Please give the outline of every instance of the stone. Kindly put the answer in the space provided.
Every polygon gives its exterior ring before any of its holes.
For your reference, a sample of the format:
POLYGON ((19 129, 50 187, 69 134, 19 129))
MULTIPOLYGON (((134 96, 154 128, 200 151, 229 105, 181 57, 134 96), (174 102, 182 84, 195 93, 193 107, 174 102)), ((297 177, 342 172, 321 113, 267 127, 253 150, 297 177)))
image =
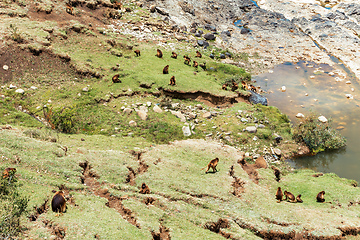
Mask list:
POLYGON ((9 89, 13 89, 17 88, 15 85, 11 84, 10 83, 9 89))
POLYGON ((242 34, 246 34, 250 32, 250 30, 246 28, 242 28, 240 33, 242 34))
POLYGON ((285 92, 286 91, 286 87, 284 86, 282 86, 281 89, 282 92, 285 92))
POLYGON ((181 122, 186 122, 186 119, 184 115, 179 111, 171 111, 172 114, 179 118, 180 118, 181 122))
POLYGON ((225 54, 223 54, 221 53, 219 57, 221 58, 219 59, 225 59, 226 58, 225 54))
POLYGON ((31 86, 30 89, 35 90, 38 88, 35 86, 31 86))
POLYGON ((191 131, 189 126, 183 126, 182 129, 184 136, 188 137, 189 136, 191 135, 191 131))
POLYGON ((150 12, 153 13, 154 13, 156 9, 156 5, 151 5, 150 8, 150 12))
POLYGON ((216 32, 216 27, 212 25, 208 24, 207 24, 203 27, 207 30, 211 30, 210 31, 216 32))
POLYGON ((137 113, 141 120, 147 120, 147 116, 148 117, 146 112, 142 110, 138 110, 137 113))
POLYGON ((253 104, 257 104, 259 103, 265 106, 269 105, 268 104, 267 98, 263 96, 260 94, 253 92, 251 92, 251 96, 249 97, 249 101, 253 104))
POLYGON ((216 38, 214 34, 212 33, 206 33, 204 36, 205 39, 208 40, 215 40, 216 38))
POLYGON ((86 87, 81 90, 84 92, 88 92, 90 90, 88 89, 90 88, 86 87))
POLYGON ((202 40, 198 40, 197 42, 199 46, 201 46, 205 48, 209 46, 209 43, 206 41, 202 40))
POLYGON ((162 113, 163 111, 158 105, 154 105, 153 110, 154 112, 158 113, 162 113))
POLYGON ((245 118, 241 118, 241 120, 240 118, 241 122, 246 123, 249 121, 245 118))
POLYGON ((324 123, 328 122, 327 118, 324 116, 319 116, 318 119, 320 122, 324 123))
POLYGON ((155 7, 156 11, 160 14, 165 16, 169 16, 169 14, 165 9, 157 7, 155 7))
POLYGON ((137 125, 138 124, 134 121, 132 119, 129 123, 130 126, 132 127, 136 127, 137 125))
POLYGON ((147 113, 148 112, 148 108, 145 106, 140 106, 139 110, 143 111, 147 113))
POLYGON ((257 135, 256 137, 255 135, 252 140, 255 141, 259 140, 258 139, 257 135))
POLYGON ((302 113, 298 113, 296 116, 296 118, 304 118, 305 117, 302 113))
POLYGON ((129 108, 124 108, 123 112, 127 114, 131 114, 133 110, 129 108))
POLYGON ((265 128, 265 125, 261 124, 259 124, 258 128, 265 128))
POLYGON ((206 118, 210 119, 212 116, 210 112, 205 112, 202 117, 205 118, 206 118))
POLYGON ((274 152, 277 156, 281 156, 282 153, 280 149, 276 148, 275 147, 274 152))
POLYGON ((3 65, 3 69, 6 70, 10 69, 9 68, 8 65, 3 65))
POLYGON ((203 108, 201 104, 197 104, 195 107, 200 110, 204 109, 203 108))
POLYGON ((256 133, 257 132, 257 128, 254 126, 249 126, 245 128, 245 132, 246 131, 250 133, 256 133))
POLYGON ((152 103, 150 102, 148 102, 145 104, 149 107, 151 107, 152 103))
POLYGON ((214 54, 211 53, 209 56, 212 60, 213 59, 215 58, 214 54))
POLYGON ((350 94, 346 94, 346 97, 349 99, 353 99, 353 96, 350 94))
POLYGON ((24 94, 25 91, 22 89, 17 89, 15 92, 17 93, 24 94))
POLYGON ((201 37, 203 35, 201 34, 197 32, 197 33, 194 34, 195 37, 201 37))
POLYGON ((224 31, 220 34, 230 37, 231 37, 231 35, 230 31, 226 31, 228 30, 224 31))

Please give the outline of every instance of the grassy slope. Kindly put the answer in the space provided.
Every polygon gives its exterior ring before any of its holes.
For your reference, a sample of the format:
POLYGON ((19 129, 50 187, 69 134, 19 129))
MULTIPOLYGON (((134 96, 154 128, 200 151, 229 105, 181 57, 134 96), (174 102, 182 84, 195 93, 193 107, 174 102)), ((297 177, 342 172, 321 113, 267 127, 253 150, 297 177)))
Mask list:
MULTIPOLYGON (((350 201, 358 203, 357 188, 351 187, 351 182, 331 174, 318 178, 311 177, 312 171, 301 171, 286 175, 279 184, 274 181, 271 169, 260 170, 261 179, 258 185, 253 183, 237 163, 239 154, 236 150, 210 142, 196 141, 177 142, 171 145, 155 145, 173 140, 185 139, 180 130, 184 123, 168 112, 160 114, 149 111, 149 120, 141 121, 135 112, 130 115, 120 114, 121 107, 149 101, 155 104, 162 100, 153 96, 120 97, 105 104, 96 103, 95 99, 109 99, 110 93, 115 95, 145 90, 138 87, 142 83, 154 83, 148 92, 156 92, 158 87, 189 91, 201 90, 221 95, 233 95, 228 91, 221 91, 221 83, 236 76, 247 76, 242 69, 220 63, 209 58, 210 50, 202 50, 204 58, 200 61, 218 70, 213 72, 200 70, 195 75, 193 68, 183 64, 182 55, 186 54, 195 55, 195 50, 185 43, 176 43, 177 60, 170 58, 171 48, 159 47, 156 42, 138 42, 131 37, 112 33, 100 34, 95 27, 104 27, 96 23, 91 30, 85 21, 76 16, 81 23, 74 21, 58 23, 54 21, 36 21, 25 18, 7 17, 10 12, 29 13, 31 6, 22 7, 10 2, 2 10, 6 14, 1 16, 0 32, 10 38, 15 32, 8 27, 12 24, 26 41, 21 47, 46 49, 45 45, 51 44, 49 50, 59 54, 67 54, 72 58, 69 64, 45 54, 35 57, 24 53, 21 61, 25 63, 22 72, 14 71, 11 82, 27 91, 21 96, 5 88, 0 89, 5 98, 0 97, 0 124, 10 124, 33 128, 0 132, 1 167, 16 166, 24 194, 30 194, 30 207, 39 205, 64 183, 69 188, 78 206, 69 205, 68 213, 56 218, 50 211, 41 215, 36 222, 25 221, 30 230, 25 234, 30 238, 39 239, 51 236, 51 232, 41 221, 47 219, 66 227, 66 239, 88 239, 98 234, 105 239, 127 239, 151 239, 150 230, 158 231, 160 222, 169 228, 172 239, 217 239, 222 237, 203 228, 206 222, 225 218, 230 221, 231 228, 222 230, 239 239, 258 239, 252 231, 240 227, 234 221, 246 223, 258 230, 302 231, 307 230, 315 235, 339 235, 338 226, 359 226, 359 205, 347 207, 350 201), (106 200, 97 196, 80 183, 81 169, 78 164, 88 160, 106 187, 116 196, 129 196, 121 202, 133 212, 141 227, 137 228, 124 220, 118 212, 105 206, 106 200), (65 106, 74 109, 74 135, 58 134, 44 128, 40 130, 32 129, 43 125, 31 117, 15 109, 19 104, 37 116, 43 117, 42 106, 46 105, 56 113, 65 106), (136 169, 138 164, 127 151, 131 149, 144 149, 148 151, 142 158, 150 167, 148 171, 138 176, 135 187, 125 183, 129 167, 136 169), (304 204, 276 203, 274 195, 278 185, 296 194, 302 193, 304 204), (245 191, 240 198, 233 196, 231 184, 233 180, 227 172, 233 164, 235 168, 235 175, 245 181, 245 191), (205 175, 200 169, 216 155, 220 158, 219 173, 205 175), (150 187, 156 203, 147 206, 142 202, 146 196, 137 193, 142 182, 146 182, 150 187), (101 79, 78 76, 70 64, 81 69, 91 69, 105 76, 101 79), (333 204, 318 204, 313 200, 320 190, 326 190, 325 198, 333 204), (122 84, 112 84, 111 78, 116 73, 122 74, 122 84), (126 49, 129 44, 142 51, 142 57, 135 57, 133 51, 126 49), (57 144, 30 138, 31 133, 41 139, 57 138, 57 144), (176 76, 178 87, 167 86, 172 74, 176 76), (163 60, 154 56, 156 47, 162 49, 164 54, 163 60), (170 75, 162 75, 162 67, 170 64, 170 75), (139 128, 130 128, 127 123, 131 120, 137 120, 139 128), (161 125, 165 132, 157 132, 158 139, 150 134, 161 125), (60 145, 69 147, 69 155, 65 157, 60 145), (106 42, 110 39, 115 40, 119 45, 113 48, 106 42), (83 28, 81 34, 69 29, 75 26, 83 28), (48 64, 39 66, 31 64, 39 60, 48 64), (111 51, 121 52, 124 56, 116 57, 111 51), (14 164, 16 156, 20 157, 22 163, 14 164), (81 92, 85 86, 89 86, 90 92, 81 92), (119 69, 115 71, 110 69, 119 63, 119 69), (30 85, 38 87, 35 91, 29 90, 30 85), (133 132, 135 137, 123 137, 133 132), (160 162, 155 166, 154 161, 160 158, 160 162)), ((215 137, 219 128, 232 133, 232 141, 221 140, 244 150, 255 153, 271 145, 271 134, 277 132, 285 139, 281 149, 294 149, 287 120, 277 109, 239 103, 230 108, 221 110, 205 107, 206 111, 215 111, 221 114, 211 119, 201 118, 202 112, 197 112, 200 122, 191 138, 202 138, 211 132, 215 137), (253 135, 241 131, 245 127, 254 124, 244 124, 235 116, 239 109, 263 121, 268 120, 265 130, 261 130, 256 134, 261 140, 252 141, 253 135)), ((123 20, 135 19, 148 12, 139 10, 134 14, 124 15, 123 20)), ((64 10, 65 4, 56 4, 53 8, 54 15, 64 10)), ((199 102, 173 100, 187 106, 193 106, 199 102)), ((131 4, 132 9, 140 9, 131 4)))

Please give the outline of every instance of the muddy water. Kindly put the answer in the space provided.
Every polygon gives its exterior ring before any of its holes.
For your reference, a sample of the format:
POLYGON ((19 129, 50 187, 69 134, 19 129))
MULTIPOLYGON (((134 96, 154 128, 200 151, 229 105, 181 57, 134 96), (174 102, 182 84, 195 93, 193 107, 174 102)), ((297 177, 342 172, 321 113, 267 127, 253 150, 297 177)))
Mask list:
POLYGON ((322 172, 333 172, 340 176, 356 180, 360 182, 360 118, 360 95, 358 95, 360 88, 359 84, 352 74, 335 59, 332 59, 336 62, 338 70, 326 65, 317 65, 313 63, 304 62, 300 62, 296 64, 290 63, 286 63, 278 66, 266 73, 253 77, 256 85, 268 92, 266 95, 270 105, 277 106, 280 110, 288 115, 293 122, 298 121, 295 116, 299 112, 305 115, 312 111, 319 115, 323 115, 332 120, 333 126, 339 129, 342 135, 347 138, 347 147, 337 151, 322 153, 312 157, 306 157, 293 160, 289 160, 290 164, 296 168, 310 168, 322 172), (285 93, 280 89, 284 86, 286 87, 285 93), (353 99, 346 97, 350 93, 353 99))

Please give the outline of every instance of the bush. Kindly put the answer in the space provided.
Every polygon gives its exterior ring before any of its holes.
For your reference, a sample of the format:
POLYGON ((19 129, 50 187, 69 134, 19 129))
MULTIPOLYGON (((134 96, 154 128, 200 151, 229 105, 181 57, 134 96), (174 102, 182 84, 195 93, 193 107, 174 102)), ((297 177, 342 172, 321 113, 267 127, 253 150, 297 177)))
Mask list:
POLYGON ((17 179, 15 175, 11 174, 12 177, 10 179, 1 177, 0 182, 0 239, 14 239, 21 232, 20 217, 27 214, 27 207, 29 199, 26 197, 21 197, 17 190, 18 186, 17 183, 17 179))
POLYGON ((67 133, 76 133, 75 125, 76 123, 76 117, 75 119, 76 113, 76 108, 64 108, 53 111, 50 115, 49 117, 50 119, 50 125, 55 127, 54 128, 62 132, 67 133))
POLYGON ((330 126, 330 120, 328 123, 324 123, 320 122, 314 114, 312 114, 300 123, 294 127, 293 133, 294 139, 298 142, 304 142, 309 148, 311 150, 315 153, 327 150, 332 150, 341 148, 346 145, 346 139, 340 135, 341 134, 330 126))

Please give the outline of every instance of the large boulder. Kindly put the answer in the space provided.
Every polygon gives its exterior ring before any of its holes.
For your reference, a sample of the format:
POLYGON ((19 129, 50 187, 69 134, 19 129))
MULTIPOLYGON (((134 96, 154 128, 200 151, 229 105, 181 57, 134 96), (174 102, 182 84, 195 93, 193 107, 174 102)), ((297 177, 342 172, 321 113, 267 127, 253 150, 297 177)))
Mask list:
POLYGON ((204 36, 205 39, 208 40, 215 40, 216 38, 214 34, 212 33, 206 33, 204 36))
POLYGON ((257 104, 259 103, 265 106, 269 105, 268 104, 267 98, 263 96, 260 94, 253 92, 251 92, 251 96, 249 97, 249 101, 253 104, 257 104))

